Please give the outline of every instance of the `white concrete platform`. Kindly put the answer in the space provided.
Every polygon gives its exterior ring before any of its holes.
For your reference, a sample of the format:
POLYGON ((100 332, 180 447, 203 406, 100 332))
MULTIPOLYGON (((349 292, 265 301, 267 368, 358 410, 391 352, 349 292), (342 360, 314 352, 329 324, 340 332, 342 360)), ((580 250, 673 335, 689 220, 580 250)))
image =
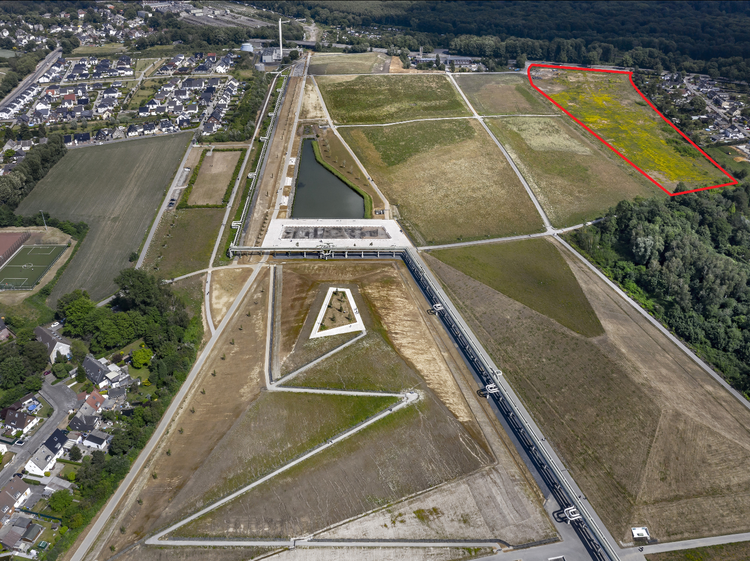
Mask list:
POLYGON ((395 220, 337 219, 276 219, 271 221, 262 245, 263 248, 287 248, 294 247, 316 249, 323 247, 330 248, 363 248, 386 249, 400 247, 412 247, 411 242, 395 220))

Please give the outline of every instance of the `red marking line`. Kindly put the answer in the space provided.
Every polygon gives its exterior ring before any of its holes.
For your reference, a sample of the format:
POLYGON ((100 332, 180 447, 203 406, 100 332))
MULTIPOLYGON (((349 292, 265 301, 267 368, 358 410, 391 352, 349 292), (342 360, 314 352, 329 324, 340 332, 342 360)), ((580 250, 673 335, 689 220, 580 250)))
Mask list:
POLYGON ((527 74, 531 86, 576 122, 608 147, 666 193, 672 196, 722 187, 737 185, 739 182, 734 178, 661 113, 644 95, 633 82, 632 72, 628 71, 598 69, 537 64, 532 64, 528 67, 527 74), (641 97, 658 115, 731 180, 731 182, 674 193, 670 192, 590 128, 573 115, 534 84, 530 72, 533 67, 581 71, 627 74, 631 84, 641 97))

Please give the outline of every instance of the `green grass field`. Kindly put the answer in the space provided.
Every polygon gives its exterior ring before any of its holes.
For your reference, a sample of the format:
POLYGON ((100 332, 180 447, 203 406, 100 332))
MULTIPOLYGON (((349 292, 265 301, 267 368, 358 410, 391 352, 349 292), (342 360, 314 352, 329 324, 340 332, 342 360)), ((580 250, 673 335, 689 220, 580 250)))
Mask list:
POLYGON ((0 270, 0 290, 7 288, 22 288, 31 290, 47 271, 56 261, 66 249, 66 245, 23 245, 15 254, 0 270))
POLYGON ((542 221, 526 192, 503 155, 481 126, 472 120, 449 120, 445 121, 427 121, 384 127, 340 128, 340 132, 391 204, 397 206, 402 222, 418 245, 435 244, 537 232, 542 228, 542 221))
POLYGON ((58 219, 88 222, 90 229, 83 244, 56 285, 50 298, 53 306, 59 296, 77 288, 86 289, 94 300, 105 298, 117 290, 113 280, 121 270, 130 266, 129 253, 138 250, 183 156, 192 134, 181 134, 70 150, 20 204, 17 213, 26 216, 38 213, 40 209, 51 211, 58 219))
POLYGON ((564 118, 514 117, 508 118, 486 119, 486 123, 493 133, 504 145, 528 182, 553 224, 558 227, 570 226, 600 217, 611 207, 616 205, 620 200, 664 195, 661 190, 595 139, 576 128, 564 118))
POLYGON ((745 154, 740 152, 731 146, 726 146, 722 147, 710 147, 705 149, 706 153, 727 171, 734 176, 738 172, 744 171, 750 175, 750 162, 745 154))
POLYGON ((750 559, 750 542, 741 542, 729 544, 655 554, 646 555, 647 561, 745 561, 750 559))
POLYGON ((373 76, 339 77, 318 77, 317 82, 332 119, 339 124, 365 124, 384 123, 430 117, 468 116, 469 112, 458 93, 445 76, 435 75, 371 75, 373 76))
POLYGON ((78 47, 72 51, 73 56, 87 56, 92 55, 97 56, 120 55, 127 49, 122 44, 116 43, 110 43, 99 46, 95 46, 91 45, 78 47))
POLYGON ((455 78, 459 86, 477 112, 482 115, 537 114, 552 114, 557 111, 551 103, 538 94, 529 84, 528 79, 523 73, 511 74, 489 74, 459 73, 455 78))
POLYGON ((340 74, 362 74, 386 71, 391 58, 382 53, 374 52, 365 52, 367 53, 349 54, 339 54, 317 53, 313 55, 309 68, 309 73, 313 75, 340 74))
POLYGON ((601 324, 569 267, 557 249, 548 241, 540 239, 466 247, 430 252, 438 259, 478 281, 551 318, 568 328, 587 337, 600 336, 603 332, 601 324))
POLYGON ((552 98, 608 142, 640 168, 646 172, 668 190, 673 191, 679 181, 689 188, 709 186, 728 181, 727 177, 698 151, 690 145, 653 110, 643 100, 633 88, 627 76, 575 71, 562 71, 551 78, 542 79, 534 77, 534 83, 552 98))

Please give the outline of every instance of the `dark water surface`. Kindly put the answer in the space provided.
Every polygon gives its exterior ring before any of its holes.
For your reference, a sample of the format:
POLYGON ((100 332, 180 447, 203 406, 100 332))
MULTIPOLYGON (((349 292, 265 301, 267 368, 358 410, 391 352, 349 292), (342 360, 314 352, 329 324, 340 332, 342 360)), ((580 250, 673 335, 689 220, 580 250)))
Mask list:
POLYGON ((312 141, 306 138, 303 144, 291 218, 344 218, 359 219, 364 218, 364 198, 316 161, 312 141))

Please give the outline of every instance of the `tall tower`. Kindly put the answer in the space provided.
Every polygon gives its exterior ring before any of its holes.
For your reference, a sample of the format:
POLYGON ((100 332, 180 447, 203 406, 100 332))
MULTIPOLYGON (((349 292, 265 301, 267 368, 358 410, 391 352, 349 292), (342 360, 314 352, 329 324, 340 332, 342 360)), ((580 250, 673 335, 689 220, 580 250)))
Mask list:
POLYGON ((283 49, 282 30, 282 21, 280 17, 279 20, 279 59, 283 58, 283 49))

